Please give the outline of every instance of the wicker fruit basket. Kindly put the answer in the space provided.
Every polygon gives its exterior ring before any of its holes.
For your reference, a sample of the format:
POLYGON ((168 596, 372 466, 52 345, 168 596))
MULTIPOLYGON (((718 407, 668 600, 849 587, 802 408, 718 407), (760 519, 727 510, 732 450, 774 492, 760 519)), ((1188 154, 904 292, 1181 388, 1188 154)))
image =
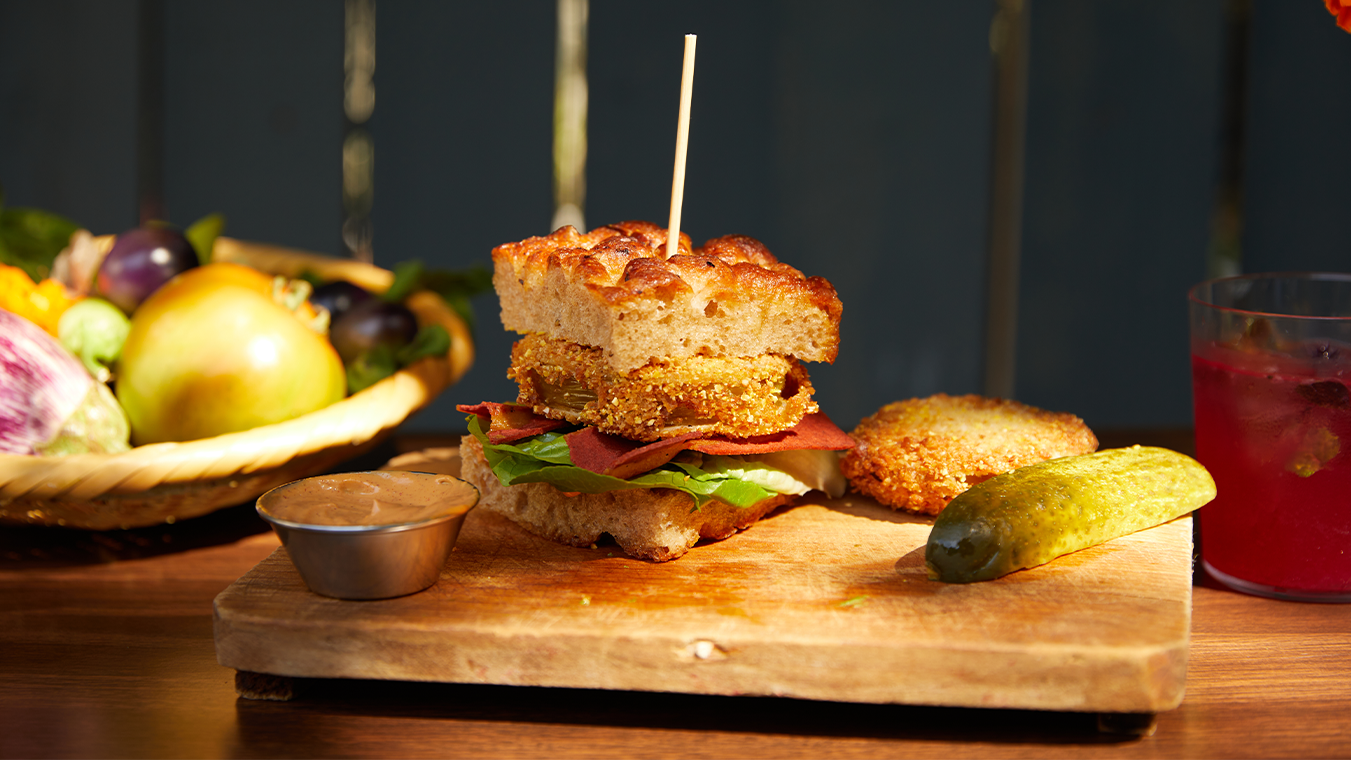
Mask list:
MULTIPOLYGON (((51 457, 0 454, 0 525, 39 525, 101 530, 143 527, 190 518, 251 500, 272 487, 324 471, 373 447, 410 415, 427 404, 464 374, 473 362, 474 348, 467 324, 436 295, 418 291, 406 302, 421 324, 441 324, 453 338, 447 356, 425 358, 362 391, 328 407, 282 423, 190 442, 149 444, 115 455, 91 454, 51 457)), ((214 259, 248 264, 268 273, 296 277, 309 270, 325 278, 343 278, 379 293, 392 283, 393 273, 364 263, 220 237, 216 243, 214 259)))

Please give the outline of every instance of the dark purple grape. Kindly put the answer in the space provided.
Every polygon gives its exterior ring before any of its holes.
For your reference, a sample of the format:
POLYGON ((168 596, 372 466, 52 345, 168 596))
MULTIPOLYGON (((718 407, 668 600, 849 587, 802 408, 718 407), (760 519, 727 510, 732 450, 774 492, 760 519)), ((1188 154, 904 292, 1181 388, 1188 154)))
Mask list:
POLYGON ((373 298, 372 294, 363 288, 347 281, 339 280, 326 283, 314 289, 309 299, 310 303, 316 307, 321 306, 330 313, 330 324, 334 324, 352 308, 357 305, 373 298))
POLYGON ((95 284, 97 293, 130 315, 143 300, 174 276, 200 264, 197 252, 182 233, 171 229, 152 227, 144 227, 131 230, 118 236, 109 252, 100 265, 95 284))
POLYGON ((353 307, 343 316, 332 324, 330 330, 330 340, 346 366, 380 346, 394 353, 412 341, 418 330, 416 318, 406 306, 377 299, 371 299, 353 307))

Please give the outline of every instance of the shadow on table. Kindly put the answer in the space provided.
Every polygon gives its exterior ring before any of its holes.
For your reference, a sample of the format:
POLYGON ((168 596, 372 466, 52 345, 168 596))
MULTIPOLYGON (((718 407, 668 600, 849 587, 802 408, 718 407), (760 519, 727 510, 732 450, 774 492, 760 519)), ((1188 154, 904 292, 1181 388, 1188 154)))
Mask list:
MULTIPOLYGON (((0 570, 44 569, 109 563, 151 557, 232 543, 271 529, 257 514, 251 502, 224 508, 202 516, 174 523, 137 528, 102 531, 38 526, 0 526, 0 570)), ((331 471, 355 471, 377 469, 400 451, 388 440, 365 453, 336 467, 331 471)))
POLYGON ((47 527, 0 527, 0 570, 46 569, 110 563, 158 556, 195 549, 232 543, 271 529, 250 503, 221 509, 203 516, 174 523, 141 528, 100 531, 47 527))
MULTIPOLYGON (((417 722, 420 741, 435 741, 442 730, 447 741, 464 731, 459 722, 502 722, 501 731, 513 731, 508 724, 525 723, 570 726, 804 736, 1007 743, 1074 744, 1119 744, 1141 738, 1130 726, 1149 722, 1151 716, 1121 716, 1128 728, 1120 733, 1103 731, 1097 713, 1084 713, 839 703, 769 697, 736 697, 555 688, 315 679, 297 679, 295 700, 287 702, 237 700, 240 749, 244 754, 266 755, 285 746, 303 746, 316 757, 342 753, 358 742, 387 737, 390 752, 399 753, 398 725, 417 722), (445 720, 443 729, 427 721, 445 720)), ((584 744, 584 734, 578 734, 578 745, 584 744)))

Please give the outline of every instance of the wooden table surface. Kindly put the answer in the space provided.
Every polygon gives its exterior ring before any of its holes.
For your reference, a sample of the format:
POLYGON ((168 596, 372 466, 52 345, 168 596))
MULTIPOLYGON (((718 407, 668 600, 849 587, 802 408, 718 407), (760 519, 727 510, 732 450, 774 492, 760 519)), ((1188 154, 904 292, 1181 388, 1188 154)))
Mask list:
POLYGON ((1184 702, 1175 710, 1158 715, 1152 736, 1101 732, 1094 714, 863 705, 781 699, 364 681, 301 681, 292 702, 260 702, 236 698, 233 671, 217 665, 212 632, 212 599, 279 545, 247 505, 172 526, 102 533, 0 528, 0 757, 539 757, 1043 757, 1351 757, 1351 605, 1300 604, 1255 598, 1220 589, 1202 578, 1195 587, 1191 654, 1184 702))

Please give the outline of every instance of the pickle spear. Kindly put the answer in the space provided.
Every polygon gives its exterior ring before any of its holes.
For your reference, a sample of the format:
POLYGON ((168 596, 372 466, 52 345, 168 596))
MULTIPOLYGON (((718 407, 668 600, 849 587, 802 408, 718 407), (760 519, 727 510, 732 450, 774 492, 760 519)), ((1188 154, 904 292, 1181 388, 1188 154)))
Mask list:
POLYGON ((1055 459, 1028 466, 988 479, 956 497, 936 518, 926 546, 926 564, 930 578, 954 584, 993 579, 1020 569, 1037 566, 1062 555, 1170 521, 1211 501, 1217 492, 1213 479, 1201 464, 1188 456, 1163 448, 1135 446, 1055 459))

